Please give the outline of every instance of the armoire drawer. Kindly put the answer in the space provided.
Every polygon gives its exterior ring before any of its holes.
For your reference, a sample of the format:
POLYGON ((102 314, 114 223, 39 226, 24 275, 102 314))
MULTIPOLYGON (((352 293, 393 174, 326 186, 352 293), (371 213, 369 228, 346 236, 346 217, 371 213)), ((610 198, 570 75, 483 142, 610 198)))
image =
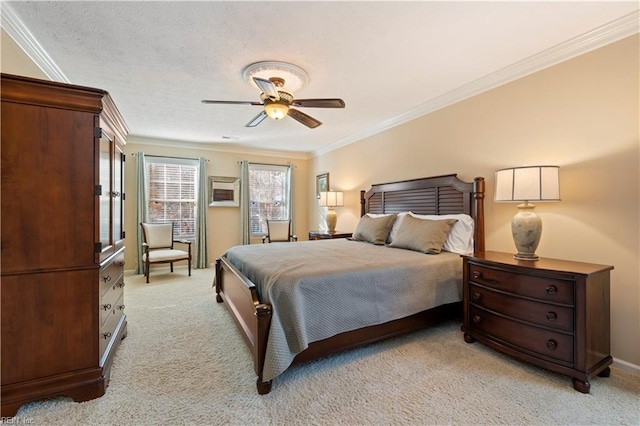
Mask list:
POLYGON ((469 265, 469 282, 475 283, 507 292, 551 302, 564 304, 572 306, 574 303, 574 285, 572 281, 549 278, 538 276, 521 274, 499 269, 471 263, 469 265))
POLYGON ((99 307, 101 319, 101 325, 105 323, 108 319, 111 314, 117 309, 122 310, 119 306, 123 304, 123 288, 122 284, 124 283, 122 276, 119 281, 111 286, 106 293, 102 296, 100 300, 99 307))
POLYGON ((471 321, 475 330, 501 340, 516 349, 530 351, 571 364, 574 364, 574 342, 573 335, 556 332, 522 323, 506 317, 500 316, 471 304, 469 308, 471 321))
POLYGON ((104 321, 101 326, 99 338, 100 344, 100 356, 102 356, 110 340, 114 337, 116 328, 120 319, 124 313, 124 295, 120 293, 120 297, 116 301, 112 308, 107 311, 103 314, 104 321))
POLYGON ((99 273, 100 295, 102 296, 117 282, 123 277, 124 271, 124 250, 122 250, 102 266, 99 273))
POLYGON ((470 283, 469 286, 469 301, 473 304, 508 316, 539 325, 569 332, 574 332, 574 309, 572 308, 545 303, 514 296, 509 294, 496 291, 470 283))

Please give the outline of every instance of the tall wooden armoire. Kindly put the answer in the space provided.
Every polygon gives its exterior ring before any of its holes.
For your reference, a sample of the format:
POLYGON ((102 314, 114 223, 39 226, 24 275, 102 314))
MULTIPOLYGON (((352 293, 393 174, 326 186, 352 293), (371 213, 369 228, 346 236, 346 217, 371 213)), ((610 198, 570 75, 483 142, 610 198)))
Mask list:
POLYGON ((127 127, 108 93, 102 90, 3 74, 1 78, 1 278, 0 287, 1 309, 1 408, 3 417, 14 416, 21 405, 30 401, 57 396, 69 396, 78 402, 104 395, 115 351, 126 334, 123 291, 124 283, 124 212, 123 151, 127 127))

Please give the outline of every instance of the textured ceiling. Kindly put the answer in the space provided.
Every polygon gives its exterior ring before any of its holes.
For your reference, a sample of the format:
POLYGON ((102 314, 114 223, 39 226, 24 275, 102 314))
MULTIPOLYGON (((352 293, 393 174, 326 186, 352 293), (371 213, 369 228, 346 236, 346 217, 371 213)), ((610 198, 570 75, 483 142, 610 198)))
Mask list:
POLYGON ((282 150, 318 153, 378 131, 422 110, 460 89, 551 49, 639 10, 637 2, 223 2, 5 2, 71 83, 101 88, 110 92, 134 135, 180 141, 268 150, 282 150), (346 109, 302 109, 325 124, 312 131, 289 117, 277 122, 269 119, 253 129, 243 126, 261 110, 252 105, 203 105, 201 99, 259 101, 259 91, 245 82, 240 71, 248 64, 266 60, 291 62, 306 70, 310 78, 308 85, 293 95, 298 98, 340 97, 346 102, 346 109))

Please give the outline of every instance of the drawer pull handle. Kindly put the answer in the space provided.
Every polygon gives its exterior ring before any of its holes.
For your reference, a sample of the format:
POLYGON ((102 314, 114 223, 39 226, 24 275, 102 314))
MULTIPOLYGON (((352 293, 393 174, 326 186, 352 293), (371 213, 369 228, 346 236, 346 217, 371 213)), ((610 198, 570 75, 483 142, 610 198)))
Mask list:
POLYGON ((104 304, 103 306, 102 304, 103 310, 107 310, 111 309, 111 304, 104 304))
POLYGON ((475 323, 479 323, 481 321, 481 317, 479 315, 475 315, 473 318, 473 322, 475 323))
POLYGON ((482 297, 483 296, 479 293, 478 292, 474 292, 472 296, 472 299, 475 301, 479 301, 482 297))
POLYGON ((495 285, 499 285, 500 281, 495 279, 485 278, 483 276, 482 272, 478 271, 473 271, 472 275, 473 279, 477 280, 481 279, 485 282, 489 284, 495 285))
POLYGON ((123 304, 121 305, 120 305, 116 308, 119 310, 123 310, 125 309, 125 305, 123 304))
POLYGON ((105 332, 107 333, 103 333, 102 336, 105 339, 109 339, 112 335, 112 333, 110 332, 105 332))
POLYGON ((546 345, 549 350, 555 350, 557 347, 557 343, 555 340, 551 339, 547 341, 546 345))
POLYGON ((111 279, 111 278, 108 274, 107 276, 103 276, 102 278, 105 283, 110 281, 111 279))
POLYGON ((116 262, 114 263, 118 266, 123 266, 125 265, 125 261, 123 260, 121 261, 116 262))
POLYGON ((555 322, 557 319, 557 315, 555 312, 551 311, 549 312, 548 312, 546 316, 547 320, 551 322, 555 322))
POLYGON ((126 285, 124 284, 126 283, 122 282, 117 285, 121 288, 122 288, 126 285))
POLYGON ((546 287, 546 292, 551 295, 555 295, 557 292, 557 287, 553 285, 549 285, 551 286, 546 287))

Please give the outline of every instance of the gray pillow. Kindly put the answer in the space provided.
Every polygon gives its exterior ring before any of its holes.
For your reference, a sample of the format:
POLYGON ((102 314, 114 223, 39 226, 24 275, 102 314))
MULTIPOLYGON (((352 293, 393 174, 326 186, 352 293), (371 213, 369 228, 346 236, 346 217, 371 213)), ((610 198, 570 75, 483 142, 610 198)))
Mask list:
POLYGON ((377 245, 381 245, 385 244, 391 228, 396 218, 395 214, 391 215, 378 217, 373 217, 366 215, 361 217, 354 233, 352 239, 356 241, 363 241, 372 243, 377 245))
POLYGON ((437 220, 419 219, 407 214, 401 222, 393 239, 389 246, 417 251, 429 254, 439 254, 446 240, 453 225, 458 220, 454 219, 437 220))

